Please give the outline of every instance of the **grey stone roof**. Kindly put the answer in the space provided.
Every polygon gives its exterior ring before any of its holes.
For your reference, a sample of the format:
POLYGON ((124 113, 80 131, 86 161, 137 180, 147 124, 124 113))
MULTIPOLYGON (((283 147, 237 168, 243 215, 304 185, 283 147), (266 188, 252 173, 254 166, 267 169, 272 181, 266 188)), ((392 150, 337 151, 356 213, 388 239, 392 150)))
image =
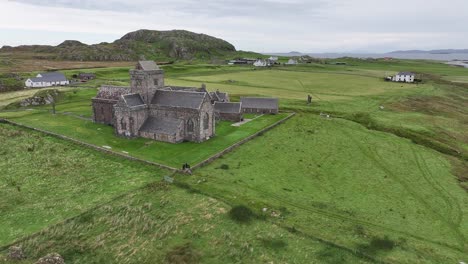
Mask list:
POLYGON ((223 92, 222 92, 216 91, 218 92, 215 92, 218 97, 221 101, 227 101, 227 93, 223 92))
POLYGON ((240 103, 222 102, 215 102, 214 107, 216 112, 223 113, 240 113, 242 104, 240 103))
POLYGON ((97 76, 93 73, 79 73, 78 76, 81 77, 94 77, 97 76))
POLYGON ((215 91, 217 92, 210 92, 209 94, 212 100, 217 101, 227 101, 228 95, 227 93, 223 92, 215 91))
POLYGON ((183 120, 179 119, 170 118, 166 118, 148 117, 142 127, 140 129, 141 132, 158 133, 160 134, 175 135, 183 123, 183 120))
POLYGON ((124 101, 125 101, 127 106, 130 107, 138 106, 143 105, 145 104, 142 99, 140 95, 138 94, 130 94, 126 95, 123 95, 124 101))
POLYGON ((151 103, 162 106, 176 107, 194 109, 200 109, 206 95, 206 93, 194 92, 181 91, 177 91, 157 90, 153 98, 151 103))
POLYGON ((67 81, 67 80, 64 74, 60 72, 48 72, 46 73, 40 73, 41 77, 30 78, 31 81, 34 82, 60 82, 67 81))
POLYGON ((249 108, 268 109, 278 109, 278 98, 271 98, 251 97, 243 97, 241 98, 242 108, 249 108))
POLYGON ((209 94, 210 98, 214 101, 220 101, 219 97, 218 96, 215 92, 209 92, 209 94))
POLYGON ((416 75, 414 73, 410 72, 400 72, 396 75, 402 75, 406 76, 407 75, 412 76, 416 75))
POLYGON ((159 70, 160 70, 159 66, 153 61, 139 61, 137 67, 138 69, 146 71, 159 70))
POLYGON ((192 87, 176 86, 168 86, 164 87, 164 90, 181 91, 188 91, 197 92, 201 92, 200 88, 192 87))

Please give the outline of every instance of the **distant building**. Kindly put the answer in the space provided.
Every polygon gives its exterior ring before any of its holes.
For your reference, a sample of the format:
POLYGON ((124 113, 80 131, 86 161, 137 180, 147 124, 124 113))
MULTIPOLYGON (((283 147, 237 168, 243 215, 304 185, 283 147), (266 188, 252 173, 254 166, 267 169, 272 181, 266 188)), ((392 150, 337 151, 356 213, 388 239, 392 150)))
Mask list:
POLYGON ((79 73, 77 76, 77 77, 79 80, 84 82, 95 79, 96 77, 97 76, 93 73, 79 73))
POLYGON ((241 99, 242 109, 243 113, 249 113, 272 114, 277 114, 279 111, 279 105, 278 98, 272 98, 250 97, 242 97, 241 99))
POLYGON ((259 67, 264 67, 271 66, 271 63, 267 60, 259 59, 253 63, 254 66, 259 67))
POLYGON ((289 59, 287 63, 285 64, 288 65, 297 65, 298 63, 298 61, 294 59, 289 59))
POLYGON ((242 110, 241 103, 221 102, 215 102, 214 107, 215 115, 217 120, 225 120, 235 122, 239 122, 243 120, 242 110))
POLYGON ((278 57, 274 56, 271 56, 268 60, 276 62, 278 61, 278 57))
POLYGON ((399 73, 392 77, 392 81, 397 82, 406 82, 411 83, 415 81, 415 74, 411 72, 399 72, 399 73))
POLYGON ((69 82, 63 73, 59 72, 49 72, 47 73, 40 73, 34 78, 30 78, 25 81, 25 86, 31 88, 39 88, 57 86, 62 86, 67 85, 70 83, 69 82))
POLYGON ((245 58, 240 58, 238 59, 231 60, 227 63, 230 65, 245 65, 252 64, 257 60, 253 59, 245 58))

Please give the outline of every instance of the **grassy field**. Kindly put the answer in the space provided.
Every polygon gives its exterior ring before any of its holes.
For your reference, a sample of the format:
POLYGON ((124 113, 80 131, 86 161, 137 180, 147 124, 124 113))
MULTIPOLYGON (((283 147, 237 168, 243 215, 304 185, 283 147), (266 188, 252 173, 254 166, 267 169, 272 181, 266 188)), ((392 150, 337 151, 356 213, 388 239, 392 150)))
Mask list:
POLYGON ((85 211, 97 205, 111 200, 115 197, 131 190, 135 190, 143 186, 147 183, 159 179, 168 172, 100 154, 100 153, 42 135, 0 124, 1 157, 0 168, 2 172, 0 179, 0 208, 2 213, 0 217, 0 245, 8 244, 19 238, 33 233, 85 211))
MULTIPOLYGON (((21 131, 19 136, 11 137, 17 129, 2 125, 8 153, 15 153, 15 159, 28 157, 32 153, 21 142, 49 141, 70 146, 57 154, 61 158, 90 158, 89 166, 81 168, 70 166, 62 175, 88 175, 92 164, 109 173, 90 188, 77 189, 76 193, 84 193, 82 200, 58 201, 70 193, 70 180, 52 181, 61 191, 46 203, 63 206, 56 215, 42 215, 39 224, 27 223, 42 205, 33 203, 45 191, 30 187, 32 204, 14 207, 0 230, 12 235, 2 244, 42 229, 39 235, 25 238, 21 243, 30 255, 28 263, 49 252, 58 251, 71 263, 127 263, 176 262, 186 257, 190 263, 442 263, 468 262, 468 176, 468 122, 468 90, 464 83, 448 83, 468 75, 468 70, 433 62, 396 60, 392 61, 346 59, 347 65, 313 64, 257 70, 250 67, 199 65, 164 65, 168 85, 207 85, 209 90, 226 90, 235 101, 245 95, 279 96, 281 108, 298 112, 295 117, 191 175, 175 175, 176 183, 169 186, 159 183, 163 172, 158 171, 151 181, 148 168, 128 162, 118 162, 119 168, 112 168, 115 159, 83 149, 57 140, 21 131), (403 70, 416 71, 425 81, 418 85, 387 83, 382 77, 403 70), (109 187, 107 180, 116 177, 120 180, 136 179, 133 186, 109 187), (307 94, 313 95, 313 105, 306 105, 307 94), (59 219, 78 216, 62 224, 59 219), (104 204, 92 209, 98 200, 104 204), (320 113, 330 114, 330 118, 322 117, 320 113), (16 233, 10 230, 29 229, 16 233), (80 210, 70 209, 81 204, 80 210)), ((91 116, 89 99, 96 93, 96 87, 104 83, 128 85, 128 67, 91 69, 99 78, 76 90, 67 91, 63 100, 57 105, 58 115, 49 114, 49 106, 0 112, 0 116, 83 140, 100 146, 105 145, 118 152, 125 151, 134 156, 175 166, 187 161, 195 162, 285 116, 263 116, 239 129, 222 122, 217 128, 218 136, 203 144, 170 145, 141 139, 131 140, 113 137, 111 127, 96 125, 86 120, 91 116)), ((33 171, 30 162, 8 160, 0 162, 19 181, 26 170, 33 171)), ((48 157, 34 147, 40 155, 28 158, 44 164, 42 173, 60 171, 53 162, 43 162, 48 157)), ((22 195, 13 196, 16 184, 6 183, 8 187, 6 205, 14 204, 22 195)), ((36 187, 38 179, 29 177, 26 183, 36 187)), ((0 103, 8 98, 9 94, 0 95, 0 103)))

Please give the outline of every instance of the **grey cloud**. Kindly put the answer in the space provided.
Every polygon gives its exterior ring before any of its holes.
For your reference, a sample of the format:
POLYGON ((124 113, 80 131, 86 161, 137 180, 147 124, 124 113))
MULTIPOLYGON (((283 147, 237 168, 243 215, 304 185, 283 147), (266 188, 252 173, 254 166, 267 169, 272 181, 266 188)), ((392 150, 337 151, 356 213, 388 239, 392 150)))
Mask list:
POLYGON ((272 19, 279 18, 291 18, 301 16, 318 16, 321 9, 329 5, 325 0, 293 1, 251 0, 228 0, 224 1, 210 0, 201 1, 191 0, 158 1, 144 0, 132 0, 134 1, 118 0, 100 1, 90 0, 9 0, 11 1, 26 4, 53 7, 61 7, 78 9, 108 11, 121 12, 133 12, 150 13, 153 11, 162 12, 166 11, 197 16, 224 17, 248 17, 257 16, 266 17, 272 19))

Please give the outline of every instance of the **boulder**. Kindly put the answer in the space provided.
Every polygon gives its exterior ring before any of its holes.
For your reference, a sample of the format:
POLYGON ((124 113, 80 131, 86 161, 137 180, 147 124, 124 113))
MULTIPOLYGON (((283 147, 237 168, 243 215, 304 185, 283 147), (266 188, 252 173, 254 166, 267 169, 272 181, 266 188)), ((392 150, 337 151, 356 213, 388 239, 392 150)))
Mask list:
POLYGON ((13 260, 22 260, 26 258, 26 256, 22 248, 18 246, 11 246, 8 250, 8 256, 7 254, 8 259, 13 260))
POLYGON ((35 264, 63 264, 65 263, 63 258, 62 257, 62 256, 57 253, 51 253, 39 259, 35 264))

